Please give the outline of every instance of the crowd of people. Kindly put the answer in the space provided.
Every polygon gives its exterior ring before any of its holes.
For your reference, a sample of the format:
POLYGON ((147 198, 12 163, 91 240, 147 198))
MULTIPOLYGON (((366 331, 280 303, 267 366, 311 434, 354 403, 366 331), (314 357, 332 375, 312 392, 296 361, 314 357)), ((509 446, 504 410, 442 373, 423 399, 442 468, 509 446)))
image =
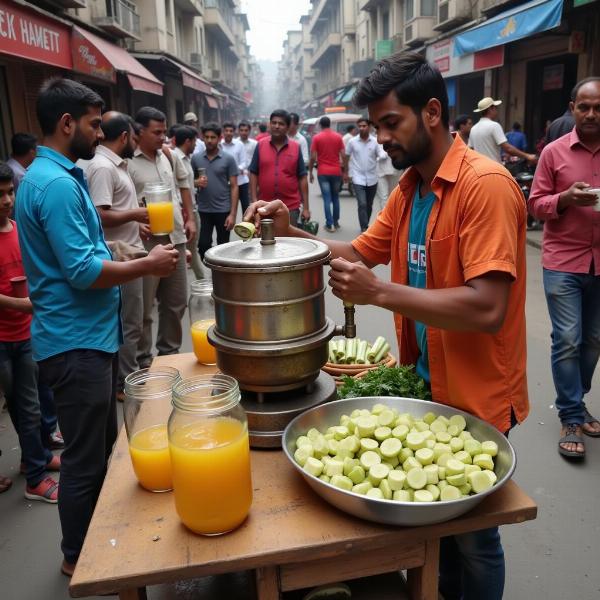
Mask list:
MULTIPOLYGON (((352 181, 361 233, 353 242, 325 239, 332 253, 330 284, 335 295, 354 304, 373 304, 394 313, 402 363, 412 363, 430 387, 434 399, 471 412, 507 433, 528 415, 525 339, 525 248, 526 206, 518 185, 501 164, 503 152, 535 164, 539 157, 528 153, 518 126, 507 137, 497 121, 499 100, 483 98, 474 111, 482 116, 475 126, 470 117, 458 117, 451 135, 447 93, 441 74, 420 55, 406 51, 383 60, 359 86, 355 100, 370 113, 340 136, 325 115, 310 145, 298 130, 299 116, 279 108, 253 139, 250 122, 199 123, 196 114, 187 112, 181 124, 169 127, 164 112, 145 106, 133 116, 105 110, 103 98, 81 83, 57 77, 45 83, 37 97, 37 114, 43 142, 28 134, 15 134, 10 161, 0 164, 0 382, 21 447, 26 498, 58 504, 62 530, 63 574, 72 575, 98 497, 117 432, 116 403, 122 397, 126 375, 150 365, 153 356, 179 353, 188 288, 188 263, 197 279, 204 276, 201 259, 212 245, 228 242, 241 205, 247 219, 274 218, 277 235, 311 236, 302 225, 311 218, 309 192, 316 166, 328 233, 340 229, 340 187, 352 181), (173 195, 174 228, 168 235, 151 234, 145 196, 149 185, 164 183, 173 195), (370 268, 392 261, 392 282, 379 280, 370 268), (153 337, 153 314, 158 314, 156 341, 153 337), (60 471, 60 483, 47 472, 60 471), (375 198, 380 204, 372 223, 375 198)), ((574 126, 542 151, 528 209, 547 224, 543 255, 544 283, 552 325, 552 368, 562 429, 558 449, 564 456, 581 458, 585 453, 582 435, 600 436, 600 425, 583 403, 600 353, 600 314, 598 310, 600 262, 591 209, 600 194, 600 156, 600 77, 578 83, 569 108, 574 126)), ((497 528, 443 540, 439 584, 446 599, 502 598, 505 562, 497 528)), ((1 476, 0 493, 13 483, 1 476)))

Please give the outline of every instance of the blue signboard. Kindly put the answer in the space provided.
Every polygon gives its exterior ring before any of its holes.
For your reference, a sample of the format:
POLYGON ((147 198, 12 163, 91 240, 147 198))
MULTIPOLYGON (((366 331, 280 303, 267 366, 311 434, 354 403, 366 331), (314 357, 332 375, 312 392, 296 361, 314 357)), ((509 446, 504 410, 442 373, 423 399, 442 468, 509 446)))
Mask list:
POLYGON ((563 5, 563 0, 534 0, 504 12, 461 34, 454 37, 454 50, 456 57, 512 42, 555 27, 560 25, 563 5))

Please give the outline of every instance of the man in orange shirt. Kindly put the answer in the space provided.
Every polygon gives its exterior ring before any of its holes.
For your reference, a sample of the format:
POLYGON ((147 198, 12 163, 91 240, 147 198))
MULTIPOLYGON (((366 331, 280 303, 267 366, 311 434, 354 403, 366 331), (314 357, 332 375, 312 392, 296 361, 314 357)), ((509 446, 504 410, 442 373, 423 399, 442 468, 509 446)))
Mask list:
MULTIPOLYGON (((359 86, 353 103, 368 107, 369 117, 396 169, 408 169, 374 224, 351 243, 326 240, 335 259, 331 261, 330 284, 336 297, 357 304, 371 304, 394 311, 401 363, 416 364, 417 372, 430 383, 433 400, 473 413, 506 433, 528 415, 525 334, 525 248, 526 214, 524 201, 514 180, 501 165, 468 149, 460 138, 450 136, 447 93, 441 74, 418 53, 404 52, 384 59, 359 86), (371 271, 372 266, 392 262, 392 283, 379 279, 371 271)), ((442 540, 440 566, 440 590, 446 600, 501 600, 504 586, 504 556, 497 527, 442 540)), ((275 218, 276 235, 310 236, 304 232, 290 228, 284 204, 276 202, 254 204, 246 214, 246 219, 275 218)))

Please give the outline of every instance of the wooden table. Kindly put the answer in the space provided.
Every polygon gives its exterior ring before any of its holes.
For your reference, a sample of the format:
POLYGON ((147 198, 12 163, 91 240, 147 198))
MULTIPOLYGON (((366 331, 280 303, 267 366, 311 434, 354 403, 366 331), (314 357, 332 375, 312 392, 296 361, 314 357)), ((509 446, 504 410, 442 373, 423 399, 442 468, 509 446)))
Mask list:
MULTIPOLYGON (((281 451, 268 450, 252 451, 252 468, 254 499, 249 517, 240 528, 226 535, 207 538, 190 533, 179 521, 171 493, 157 494, 147 492, 138 486, 131 465, 124 428, 119 436, 95 512, 70 587, 71 596, 77 597, 118 591, 121 600, 146 599, 145 586, 204 576, 254 569, 259 600, 277 600, 281 592, 403 569, 407 569, 410 594, 413 600, 437 600, 439 541, 441 537, 509 523, 517 523, 536 518, 537 506, 512 480, 469 513, 446 523, 412 528, 378 525, 348 515, 331 506, 314 493, 289 464, 281 451)), ((157 358, 154 363, 177 367, 183 376, 211 372, 211 368, 198 365, 192 353, 157 358)))

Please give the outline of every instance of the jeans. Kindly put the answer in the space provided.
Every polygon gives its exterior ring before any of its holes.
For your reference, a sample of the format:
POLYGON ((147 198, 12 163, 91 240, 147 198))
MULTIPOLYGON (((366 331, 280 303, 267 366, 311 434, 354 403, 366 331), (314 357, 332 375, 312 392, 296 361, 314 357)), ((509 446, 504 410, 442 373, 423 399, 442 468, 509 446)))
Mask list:
POLYGON ((339 195, 341 180, 341 176, 325 175, 318 175, 317 179, 320 187, 323 199, 326 222, 326 227, 330 228, 339 223, 340 213, 339 195))
POLYGON ((198 247, 201 259, 203 259, 205 252, 211 248, 213 237, 213 229, 216 229, 217 245, 230 242, 230 232, 225 227, 225 222, 229 214, 228 212, 218 213, 200 212, 200 231, 198 247))
POLYGON ((239 199, 242 212, 242 217, 248 207, 250 202, 249 183, 238 185, 239 195, 239 199))
POLYGON ((38 382, 38 392, 40 408, 41 421, 40 428, 42 439, 42 443, 46 446, 48 446, 50 442, 50 436, 57 430, 57 418, 52 391, 46 386, 38 382))
POLYGON ((41 433, 40 403, 37 384, 38 368, 32 357, 30 339, 19 342, 0 342, 0 386, 3 391, 7 404, 9 415, 19 439, 27 484, 31 487, 37 486, 45 476, 46 465, 53 457, 52 453, 44 446, 41 433))
POLYGON ((589 274, 575 274, 544 269, 543 274, 544 287, 552 328, 551 367, 557 397, 555 403, 562 424, 583 424, 585 407, 583 396, 590 390, 592 378, 600 353, 600 277, 589 274))
POLYGON ((118 355, 94 350, 78 349, 56 355, 39 363, 40 380, 53 390, 59 423, 65 445, 61 458, 60 481, 58 507, 63 537, 61 547, 66 561, 73 563, 77 561, 105 477, 108 461, 117 435, 116 394, 118 367, 118 355))
POLYGON ((440 548, 440 568, 439 589, 445 600, 501 600, 503 596, 505 573, 504 554, 500 539, 498 527, 491 528, 465 534, 442 538, 440 548))
POLYGON ((354 184, 354 187, 357 200, 358 210, 358 217, 361 231, 365 231, 368 227, 372 212, 373 203, 377 189, 377 184, 370 186, 365 186, 354 184))

